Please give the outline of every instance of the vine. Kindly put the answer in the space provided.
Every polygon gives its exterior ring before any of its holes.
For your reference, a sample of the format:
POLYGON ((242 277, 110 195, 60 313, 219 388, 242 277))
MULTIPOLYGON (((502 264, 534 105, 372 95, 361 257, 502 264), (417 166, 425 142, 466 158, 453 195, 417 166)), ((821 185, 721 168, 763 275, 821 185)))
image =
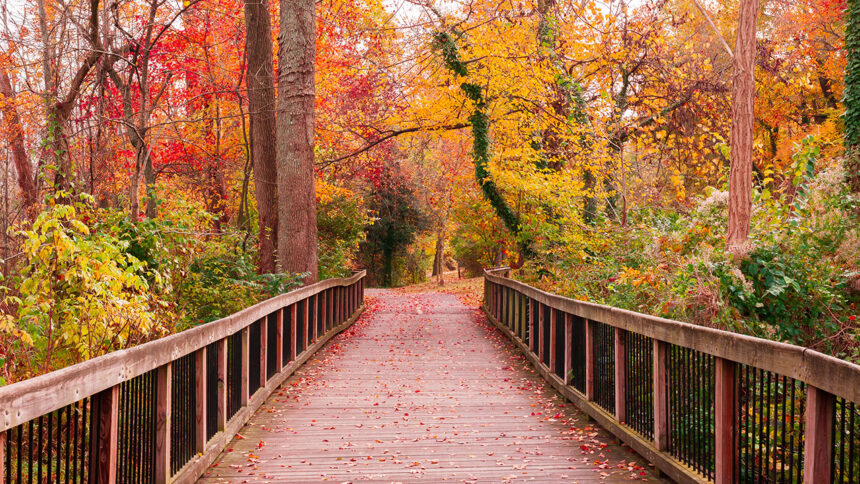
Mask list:
POLYGON ((845 70, 845 82, 844 103, 845 107, 844 122, 845 127, 844 140, 846 151, 846 163, 848 182, 853 193, 860 193, 860 0, 849 0, 846 19, 845 48, 847 62, 845 70))
MULTIPOLYGON (((516 236, 518 245, 521 255, 525 258, 530 258, 534 256, 531 241, 522 237, 522 226, 520 217, 506 202, 491 177, 488 167, 490 159, 489 148, 489 117, 486 113, 486 100, 481 86, 470 82, 464 82, 459 86, 464 93, 474 104, 474 112, 468 117, 472 128, 473 142, 473 160, 475 167, 475 175, 482 192, 506 227, 516 236)), ((434 46, 439 52, 447 69, 461 77, 468 78, 468 68, 459 55, 456 43, 449 33, 439 31, 434 35, 434 46)))

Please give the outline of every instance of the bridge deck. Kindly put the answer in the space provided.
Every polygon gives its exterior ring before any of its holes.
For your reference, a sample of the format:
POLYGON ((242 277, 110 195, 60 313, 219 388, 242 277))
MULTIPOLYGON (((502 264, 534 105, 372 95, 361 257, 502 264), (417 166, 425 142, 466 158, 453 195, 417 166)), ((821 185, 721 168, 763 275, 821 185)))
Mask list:
POLYGON ((391 291, 368 291, 368 310, 355 325, 334 339, 267 401, 235 440, 204 475, 200 482, 371 481, 402 481, 406 480, 488 482, 531 480, 538 482, 579 481, 622 482, 632 479, 658 480, 644 461, 625 447, 615 444, 608 432, 593 428, 582 413, 569 405, 543 383, 513 346, 475 311, 465 306, 455 296, 442 294, 401 294, 391 291))

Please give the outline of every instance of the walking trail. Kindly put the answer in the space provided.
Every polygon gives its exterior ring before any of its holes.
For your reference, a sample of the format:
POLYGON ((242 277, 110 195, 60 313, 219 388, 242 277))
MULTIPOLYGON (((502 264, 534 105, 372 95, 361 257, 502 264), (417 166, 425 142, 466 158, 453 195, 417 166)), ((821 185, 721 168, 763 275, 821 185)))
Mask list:
POLYGON ((661 481, 640 457, 588 421, 587 417, 564 400, 539 378, 519 352, 477 309, 467 307, 455 295, 436 293, 403 293, 387 290, 367 290, 367 310, 355 324, 335 338, 273 394, 202 478, 204 483, 337 481, 341 482, 396 482, 420 480, 426 482, 618 482, 634 480, 661 481))

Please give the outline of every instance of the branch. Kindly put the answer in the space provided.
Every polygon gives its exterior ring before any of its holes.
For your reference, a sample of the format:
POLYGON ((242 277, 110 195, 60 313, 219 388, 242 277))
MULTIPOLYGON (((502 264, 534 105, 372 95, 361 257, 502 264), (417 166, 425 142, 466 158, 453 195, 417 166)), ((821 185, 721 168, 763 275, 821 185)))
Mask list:
POLYGON ((699 0, 693 0, 695 5, 705 18, 707 22, 713 30, 717 36, 723 47, 732 59, 734 58, 734 54, 723 36, 720 32, 715 25, 707 12, 699 2, 699 0))
POLYGON ((370 143, 358 150, 334 159, 322 161, 317 164, 319 166, 327 166, 356 156, 369 150, 385 141, 401 135, 416 132, 445 130, 443 131, 463 129, 471 126, 471 123, 458 123, 452 125, 436 126, 428 127, 420 126, 391 131, 384 136, 370 143))

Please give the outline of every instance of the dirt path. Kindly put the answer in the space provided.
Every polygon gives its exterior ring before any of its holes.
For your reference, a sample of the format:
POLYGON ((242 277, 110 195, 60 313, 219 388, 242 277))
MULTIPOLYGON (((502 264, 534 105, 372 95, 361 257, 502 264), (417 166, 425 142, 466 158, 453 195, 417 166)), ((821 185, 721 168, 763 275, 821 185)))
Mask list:
POLYGON ((429 293, 415 294, 368 290, 367 310, 355 325, 335 338, 265 403, 241 433, 203 477, 200 482, 302 482, 328 480, 337 482, 422 480, 426 482, 511 482, 529 480, 536 482, 619 482, 634 479, 657 481, 652 471, 628 448, 617 445, 605 431, 592 428, 583 413, 566 404, 532 371, 526 361, 478 311, 467 307, 454 295, 429 293))

